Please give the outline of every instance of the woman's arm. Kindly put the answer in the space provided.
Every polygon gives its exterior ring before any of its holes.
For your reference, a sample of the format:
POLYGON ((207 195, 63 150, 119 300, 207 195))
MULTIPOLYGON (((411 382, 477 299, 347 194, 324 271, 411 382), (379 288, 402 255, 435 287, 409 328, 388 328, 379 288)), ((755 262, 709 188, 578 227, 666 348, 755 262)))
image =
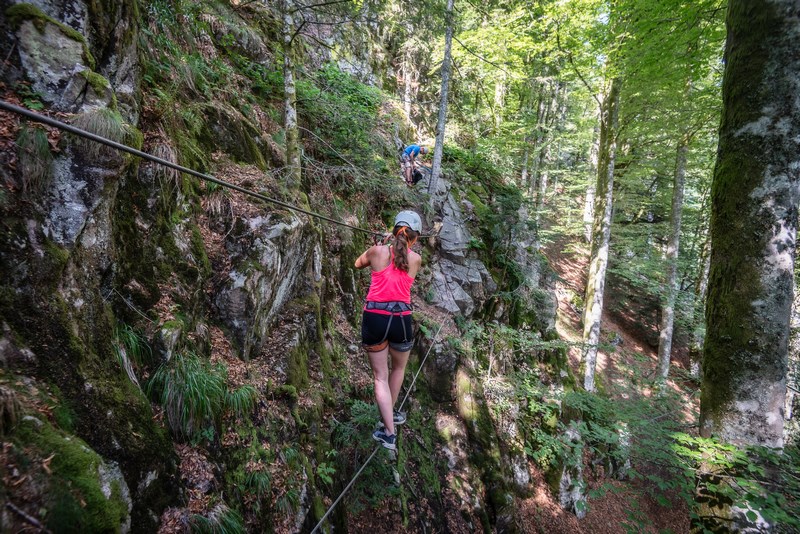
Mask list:
POLYGON ((366 267, 370 266, 371 262, 370 259, 371 253, 375 246, 368 249, 360 256, 356 260, 354 265, 356 269, 362 269, 366 267))

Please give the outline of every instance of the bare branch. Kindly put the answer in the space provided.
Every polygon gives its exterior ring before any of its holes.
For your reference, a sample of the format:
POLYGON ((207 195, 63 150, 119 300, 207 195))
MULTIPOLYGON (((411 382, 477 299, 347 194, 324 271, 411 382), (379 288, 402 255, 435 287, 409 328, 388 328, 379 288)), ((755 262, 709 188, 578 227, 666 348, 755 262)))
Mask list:
POLYGON ((514 76, 499 65, 481 56, 473 51, 462 42, 458 38, 458 37, 454 35, 453 38, 457 43, 469 53, 474 56, 492 66, 500 70, 509 76, 514 78, 514 76))
POLYGON ((326 6, 352 2, 352 0, 333 0, 331 1, 308 5, 303 5, 299 6, 292 11, 291 10, 291 14, 293 14, 304 9, 313 9, 319 7, 324 7, 326 6))
POLYGON ((291 37, 289 41, 289 44, 293 43, 294 39, 299 35, 301 31, 308 21, 304 18, 303 21, 298 27, 291 37))
POLYGON ((43 532, 50 534, 51 532, 39 521, 16 506, 12 502, 7 502, 5 507, 16 514, 25 521, 31 525, 39 529, 43 532))
POLYGON ((570 64, 578 77, 589 91, 593 99, 597 102, 598 106, 602 107, 602 103, 598 97, 594 89, 586 80, 583 76, 575 63, 571 52, 566 52, 562 47, 560 40, 560 24, 556 23, 556 40, 559 51, 566 55, 570 64))

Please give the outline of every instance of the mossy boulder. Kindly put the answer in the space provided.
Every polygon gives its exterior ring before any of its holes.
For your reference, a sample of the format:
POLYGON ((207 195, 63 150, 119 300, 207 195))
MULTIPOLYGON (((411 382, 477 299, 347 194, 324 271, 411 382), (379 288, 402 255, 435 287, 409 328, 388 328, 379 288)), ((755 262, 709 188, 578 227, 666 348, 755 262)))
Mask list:
POLYGON ((17 43, 21 65, 26 76, 32 82, 32 87, 44 101, 63 111, 77 111, 83 103, 82 94, 87 85, 86 78, 76 73, 89 69, 95 69, 95 60, 89 49, 86 39, 80 32, 49 16, 32 4, 23 4, 13 5, 6 10, 6 15, 16 30, 17 43))
MULTIPOLYGON (((35 514, 52 532, 128 532, 131 527, 131 517, 132 503, 128 486, 117 464, 105 460, 83 441, 56 428, 45 419, 29 415, 24 417, 10 435, 11 453, 24 473, 17 477, 22 485, 28 476, 32 481, 25 490, 40 490, 38 495, 27 495, 28 499, 39 502, 35 514)), ((22 495, 5 494, 6 498, 25 499, 22 495)), ((1 492, 15 492, 12 485, 1 492)))

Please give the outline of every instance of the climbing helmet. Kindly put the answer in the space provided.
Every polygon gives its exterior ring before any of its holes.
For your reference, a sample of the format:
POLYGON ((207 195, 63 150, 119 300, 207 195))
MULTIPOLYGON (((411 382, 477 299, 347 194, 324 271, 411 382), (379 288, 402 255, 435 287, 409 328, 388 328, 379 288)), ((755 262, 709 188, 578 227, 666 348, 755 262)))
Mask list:
POLYGON ((422 225, 420 216, 416 212, 409 210, 405 210, 400 212, 399 212, 395 218, 395 222, 394 226, 406 226, 416 232, 422 232, 422 225))

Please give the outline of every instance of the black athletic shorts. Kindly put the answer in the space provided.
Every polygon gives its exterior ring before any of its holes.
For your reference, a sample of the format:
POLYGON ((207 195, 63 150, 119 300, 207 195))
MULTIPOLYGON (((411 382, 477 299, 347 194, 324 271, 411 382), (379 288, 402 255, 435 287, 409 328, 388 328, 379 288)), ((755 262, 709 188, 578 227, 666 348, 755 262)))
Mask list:
POLYGON ((387 345, 398 351, 405 352, 411 350, 414 338, 411 315, 389 315, 376 313, 364 310, 362 316, 362 344, 368 352, 377 352, 384 349, 387 345))

